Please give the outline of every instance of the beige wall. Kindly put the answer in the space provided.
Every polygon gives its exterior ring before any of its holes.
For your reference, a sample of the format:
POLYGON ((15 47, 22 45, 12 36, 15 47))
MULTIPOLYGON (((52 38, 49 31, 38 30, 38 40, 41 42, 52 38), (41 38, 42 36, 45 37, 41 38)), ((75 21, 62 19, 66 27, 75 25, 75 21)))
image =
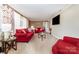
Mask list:
POLYGON ((52 25, 52 21, 51 23, 52 19, 51 17, 50 21, 50 26, 52 29, 52 35, 59 39, 59 38, 63 38, 63 36, 67 36, 78 37, 79 39, 79 5, 72 5, 72 6, 65 10, 63 10, 65 11, 60 14, 60 24, 58 25, 52 25))
POLYGON ((43 21, 30 21, 29 24, 30 26, 39 27, 43 27, 43 21))

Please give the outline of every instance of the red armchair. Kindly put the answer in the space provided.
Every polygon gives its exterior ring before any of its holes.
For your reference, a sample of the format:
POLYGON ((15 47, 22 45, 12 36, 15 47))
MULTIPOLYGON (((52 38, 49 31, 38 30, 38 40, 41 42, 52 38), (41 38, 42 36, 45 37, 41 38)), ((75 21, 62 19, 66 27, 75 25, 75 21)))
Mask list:
POLYGON ((74 38, 65 36, 62 41, 60 38, 52 48, 52 53, 55 54, 79 54, 79 38, 74 38))
POLYGON ((39 28, 41 27, 35 29, 35 33, 45 32, 44 31, 46 30, 43 28, 39 28))
POLYGON ((30 32, 26 29, 16 29, 16 35, 15 33, 16 37, 16 41, 19 42, 29 42, 34 34, 33 32, 30 32))

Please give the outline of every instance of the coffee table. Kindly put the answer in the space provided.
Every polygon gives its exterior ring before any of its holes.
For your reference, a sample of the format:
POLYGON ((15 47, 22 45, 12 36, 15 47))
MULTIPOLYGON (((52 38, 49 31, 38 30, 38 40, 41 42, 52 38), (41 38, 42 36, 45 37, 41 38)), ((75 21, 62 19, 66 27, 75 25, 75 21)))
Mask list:
POLYGON ((38 34, 40 35, 37 37, 41 38, 42 41, 45 37, 46 39, 46 33, 42 32, 38 34))

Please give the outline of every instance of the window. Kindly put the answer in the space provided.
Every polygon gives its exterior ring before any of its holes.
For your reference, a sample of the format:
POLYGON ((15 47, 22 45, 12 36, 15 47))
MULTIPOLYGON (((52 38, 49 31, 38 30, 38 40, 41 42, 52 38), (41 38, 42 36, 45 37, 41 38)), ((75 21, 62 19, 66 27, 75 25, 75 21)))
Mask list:
POLYGON ((16 29, 25 28, 29 27, 28 26, 28 21, 25 17, 21 16, 22 15, 18 13, 7 5, 8 4, 1 4, 0 7, 0 32, 1 30, 1 25, 4 24, 11 24, 11 31, 15 32, 16 29))
POLYGON ((49 22, 43 22, 43 27, 48 28, 49 28, 49 22))
POLYGON ((25 19, 22 15, 21 17, 20 24, 22 28, 26 28, 26 17, 25 19))
POLYGON ((14 26, 15 24, 14 28, 16 29, 20 28, 20 15, 18 13, 14 12, 14 26))

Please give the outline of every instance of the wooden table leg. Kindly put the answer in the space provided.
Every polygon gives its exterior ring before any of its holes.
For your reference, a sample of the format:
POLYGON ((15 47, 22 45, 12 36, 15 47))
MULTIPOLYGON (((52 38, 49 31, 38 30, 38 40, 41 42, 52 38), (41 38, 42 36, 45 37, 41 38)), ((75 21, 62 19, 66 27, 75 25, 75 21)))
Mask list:
POLYGON ((16 40, 13 40, 9 41, 2 41, 2 53, 3 51, 6 55, 10 49, 13 48, 15 50, 17 50, 17 44, 16 40))
POLYGON ((8 52, 11 48, 11 41, 7 41, 9 42, 5 42, 5 53, 9 53, 8 52))
POLYGON ((38 38, 40 38, 40 33, 38 33, 38 38))
POLYGON ((6 42, 2 41, 2 50, 4 53, 5 49, 5 43, 6 42))
POLYGON ((15 50, 17 50, 17 44, 16 40, 13 40, 12 43, 12 48, 15 50))
POLYGON ((2 42, 2 49, 5 54, 9 53, 8 52, 9 45, 5 43, 7 42, 3 41, 2 42))

